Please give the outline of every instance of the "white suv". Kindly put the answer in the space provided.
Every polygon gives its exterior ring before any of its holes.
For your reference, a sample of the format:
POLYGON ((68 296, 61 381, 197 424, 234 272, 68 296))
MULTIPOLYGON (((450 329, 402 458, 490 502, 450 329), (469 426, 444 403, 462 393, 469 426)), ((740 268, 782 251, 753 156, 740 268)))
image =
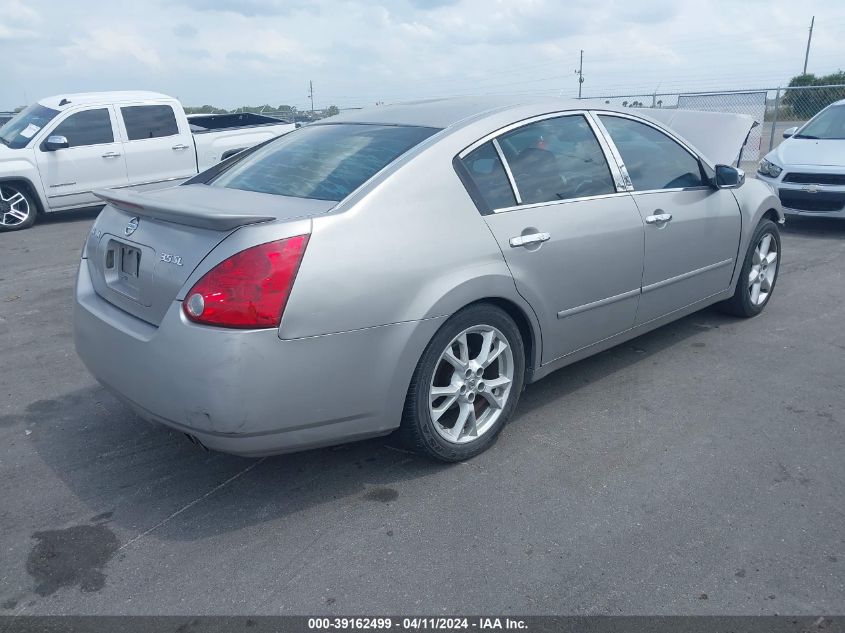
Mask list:
POLYGON ((756 176, 767 183, 779 196, 785 212, 792 215, 845 218, 845 99, 828 106, 800 128, 790 128, 784 132, 785 140, 762 160, 756 176))

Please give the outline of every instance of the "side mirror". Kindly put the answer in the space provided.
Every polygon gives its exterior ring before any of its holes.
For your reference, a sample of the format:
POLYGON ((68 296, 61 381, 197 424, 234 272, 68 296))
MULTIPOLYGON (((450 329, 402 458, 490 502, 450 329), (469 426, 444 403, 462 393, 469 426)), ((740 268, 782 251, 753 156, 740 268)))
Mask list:
POLYGON ((55 151, 61 149, 65 149, 69 147, 69 142, 65 136, 55 135, 49 136, 44 144, 44 149, 47 151, 55 151))
POLYGON ((745 175, 743 170, 726 165, 716 165, 715 169, 716 175, 715 174, 716 187, 722 189, 728 189, 740 187, 745 182, 745 175))
POLYGON ((785 130, 784 130, 783 134, 783 138, 789 138, 793 136, 797 132, 798 128, 799 127, 792 127, 785 130))

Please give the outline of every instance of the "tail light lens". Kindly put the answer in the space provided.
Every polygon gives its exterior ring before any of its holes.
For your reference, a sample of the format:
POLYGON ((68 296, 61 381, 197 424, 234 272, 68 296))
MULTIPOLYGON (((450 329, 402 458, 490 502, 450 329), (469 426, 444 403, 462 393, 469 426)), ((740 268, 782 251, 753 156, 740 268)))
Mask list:
POLYGON ((244 250, 223 261, 202 277, 191 289, 183 303, 183 311, 190 320, 197 323, 232 328, 267 328, 278 327, 308 241, 308 235, 302 235, 263 244, 244 250))

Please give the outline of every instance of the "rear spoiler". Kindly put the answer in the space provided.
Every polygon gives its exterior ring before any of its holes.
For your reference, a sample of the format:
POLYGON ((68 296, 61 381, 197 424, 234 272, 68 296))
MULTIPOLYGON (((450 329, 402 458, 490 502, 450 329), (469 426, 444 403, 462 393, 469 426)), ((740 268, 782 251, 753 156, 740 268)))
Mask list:
POLYGON ((208 206, 199 206, 194 203, 179 200, 170 195, 167 199, 159 199, 151 192, 145 194, 140 192, 108 189, 93 190, 94 195, 109 204, 133 215, 152 218, 178 224, 220 231, 228 231, 243 225, 276 220, 275 216, 226 211, 208 206))

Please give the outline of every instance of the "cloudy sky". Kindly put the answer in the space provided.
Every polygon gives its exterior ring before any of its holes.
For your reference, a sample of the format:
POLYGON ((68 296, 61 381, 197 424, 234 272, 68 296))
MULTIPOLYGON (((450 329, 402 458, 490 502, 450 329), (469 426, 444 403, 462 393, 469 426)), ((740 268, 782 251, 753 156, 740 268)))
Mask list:
POLYGON ((845 1, 836 0, 397 0, 391 2, 328 0, 72 0, 0 0, 1 111, 52 94, 95 90, 146 89, 170 93, 187 105, 289 104, 307 108, 308 81, 314 80, 315 107, 372 105, 376 102, 461 94, 541 92, 575 96, 579 49, 584 49, 585 96, 641 92, 766 87, 782 84, 801 71, 810 16, 817 16, 808 71, 823 75, 845 67, 845 1))

